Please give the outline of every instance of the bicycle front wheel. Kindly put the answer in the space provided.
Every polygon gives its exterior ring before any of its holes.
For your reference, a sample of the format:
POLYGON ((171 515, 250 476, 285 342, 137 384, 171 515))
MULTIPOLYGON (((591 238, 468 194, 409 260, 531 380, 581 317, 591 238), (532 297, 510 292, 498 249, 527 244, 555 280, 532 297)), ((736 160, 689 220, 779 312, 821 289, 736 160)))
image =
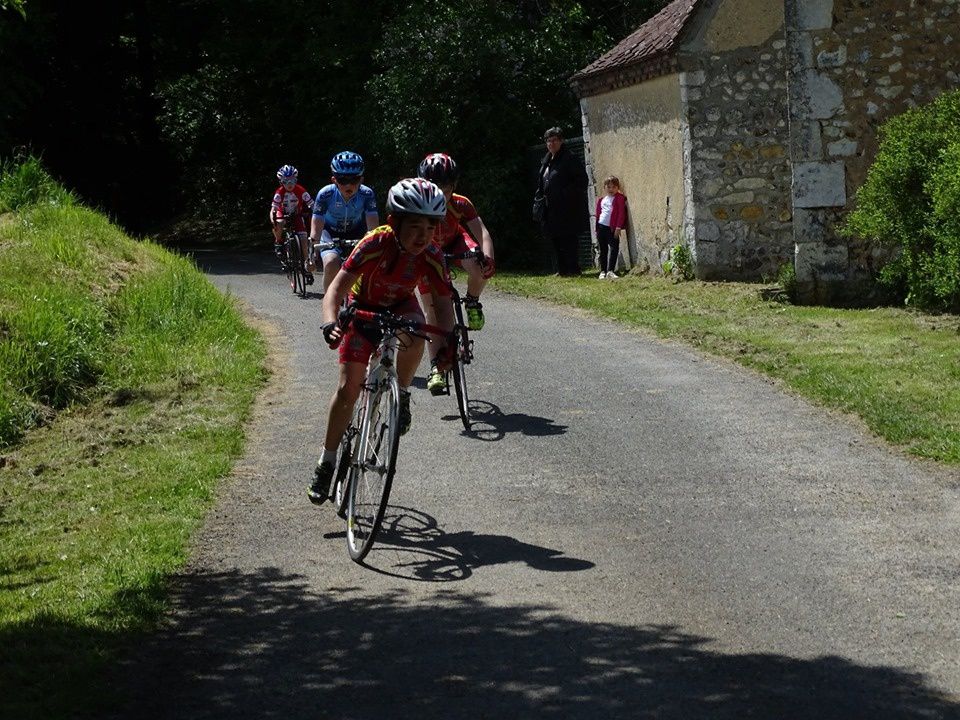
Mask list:
POLYGON ((467 348, 464 346, 462 334, 459 334, 456 351, 456 360, 452 371, 459 413, 464 427, 468 432, 471 427, 469 400, 466 380, 465 369, 467 348))
POLYGON ((294 236, 288 239, 288 249, 289 267, 288 276, 292 291, 298 295, 304 295, 306 291, 305 277, 301 252, 300 250, 299 239, 294 236))
POLYGON ((362 420, 365 401, 361 401, 357 407, 353 419, 345 432, 340 445, 337 469, 334 481, 333 502, 337 515, 342 518, 346 519, 349 496, 349 490, 350 472, 355 460, 353 452, 357 445, 356 440, 362 420))
POLYGON ((371 400, 358 439, 360 453, 356 463, 352 464, 349 479, 349 498, 347 516, 347 541, 350 558, 360 563, 370 551, 383 520, 395 471, 399 442, 399 388, 395 377, 391 377, 385 387, 378 388, 371 400))

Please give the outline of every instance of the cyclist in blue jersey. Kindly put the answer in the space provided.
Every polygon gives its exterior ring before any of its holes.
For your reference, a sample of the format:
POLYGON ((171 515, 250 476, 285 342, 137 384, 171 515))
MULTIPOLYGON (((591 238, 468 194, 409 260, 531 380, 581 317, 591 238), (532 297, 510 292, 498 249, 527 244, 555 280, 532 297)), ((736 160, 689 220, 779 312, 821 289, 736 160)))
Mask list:
POLYGON ((357 240, 379 225, 379 218, 374 191, 362 183, 365 162, 359 154, 349 151, 343 151, 334 156, 331 162, 332 183, 319 190, 314 201, 310 237, 311 246, 317 242, 323 266, 325 293, 340 269, 343 262, 357 240))

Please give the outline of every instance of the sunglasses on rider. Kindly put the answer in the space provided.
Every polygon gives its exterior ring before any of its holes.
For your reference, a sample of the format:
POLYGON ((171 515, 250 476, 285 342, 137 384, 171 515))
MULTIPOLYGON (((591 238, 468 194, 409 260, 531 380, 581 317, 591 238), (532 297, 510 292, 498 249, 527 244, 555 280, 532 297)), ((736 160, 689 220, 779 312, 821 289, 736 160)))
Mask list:
POLYGON ((340 185, 354 185, 359 184, 360 180, 359 176, 352 175, 348 176, 334 176, 336 183, 340 185))

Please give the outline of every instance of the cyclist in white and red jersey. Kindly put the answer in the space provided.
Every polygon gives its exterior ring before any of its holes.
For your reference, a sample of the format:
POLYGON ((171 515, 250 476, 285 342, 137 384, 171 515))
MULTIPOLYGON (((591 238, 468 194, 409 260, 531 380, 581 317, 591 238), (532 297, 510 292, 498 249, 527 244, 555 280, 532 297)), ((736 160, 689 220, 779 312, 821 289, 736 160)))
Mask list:
POLYGON ((298 183, 298 170, 290 165, 284 165, 277 172, 277 177, 281 184, 274 193, 270 211, 270 219, 273 229, 275 254, 281 255, 283 242, 282 233, 284 222, 291 217, 294 224, 294 229, 300 241, 301 257, 307 258, 306 265, 306 284, 312 284, 315 267, 312 257, 312 253, 308 252, 308 245, 305 219, 313 209, 313 201, 308 191, 298 183))
MULTIPOLYGON (((420 281, 425 281, 441 328, 452 332, 454 321, 448 275, 441 251, 432 241, 436 227, 446 210, 443 194, 433 183, 419 178, 401 180, 389 190, 387 201, 388 223, 367 233, 343 264, 323 300, 323 336, 330 347, 339 347, 340 375, 337 389, 331 399, 322 455, 318 461, 308 496, 313 503, 322 503, 327 499, 335 467, 338 447, 364 383, 368 361, 378 341, 369 337, 369 330, 353 322, 345 332, 335 322, 344 297, 363 310, 388 310, 406 319, 423 322, 425 317, 414 293, 420 281)), ((403 334, 395 363, 400 387, 399 429, 401 434, 407 433, 411 422, 409 386, 412 382, 423 353, 424 339, 403 334)), ((438 337, 431 343, 440 346, 441 366, 449 366, 450 337, 438 337)))
MULTIPOLYGON (((459 173, 455 161, 446 153, 433 153, 426 156, 419 166, 418 171, 419 176, 437 184, 443 192, 447 205, 445 218, 438 227, 435 242, 446 254, 460 254, 481 247, 484 257, 483 264, 474 259, 458 260, 454 263, 461 267, 468 275, 467 290, 464 301, 469 329, 477 331, 483 328, 485 322, 480 296, 488 280, 495 273, 494 248, 492 238, 471 201, 465 196, 455 193, 459 173)), ((436 395, 446 391, 446 374, 438 370, 434 362, 436 353, 431 345, 432 367, 427 382, 428 391, 436 395)), ((428 323, 433 321, 432 307, 428 296, 423 298, 428 323)))

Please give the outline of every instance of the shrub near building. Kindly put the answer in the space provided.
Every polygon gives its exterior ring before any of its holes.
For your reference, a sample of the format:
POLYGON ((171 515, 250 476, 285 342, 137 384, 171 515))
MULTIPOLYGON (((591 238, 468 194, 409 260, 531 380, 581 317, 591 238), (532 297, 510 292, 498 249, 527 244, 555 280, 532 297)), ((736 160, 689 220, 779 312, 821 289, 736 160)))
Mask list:
POLYGON ((880 282, 900 300, 919 308, 960 311, 960 149, 960 90, 943 95, 930 105, 911 110, 888 121, 880 130, 880 148, 865 184, 858 193, 856 209, 849 217, 844 232, 885 246, 899 248, 900 254, 880 271, 880 282))

